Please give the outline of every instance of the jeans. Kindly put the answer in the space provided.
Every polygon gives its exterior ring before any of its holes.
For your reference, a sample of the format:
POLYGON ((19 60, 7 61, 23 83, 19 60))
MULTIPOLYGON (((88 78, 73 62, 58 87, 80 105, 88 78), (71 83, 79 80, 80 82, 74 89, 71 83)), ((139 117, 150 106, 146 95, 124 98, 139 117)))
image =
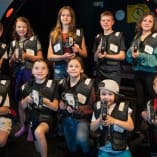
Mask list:
POLYGON ((75 152, 81 148, 83 152, 84 153, 88 153, 89 151, 89 124, 87 122, 74 119, 71 117, 66 117, 68 118, 64 118, 63 121, 64 136, 65 136, 66 143, 70 151, 71 152, 75 152))
POLYGON ((30 69, 20 69, 20 70, 16 72, 15 76, 14 85, 13 89, 16 89, 12 92, 14 92, 14 98, 15 102, 17 102, 21 99, 20 90, 22 85, 31 79, 32 74, 32 70, 30 69))
POLYGON ((62 64, 60 65, 55 65, 54 70, 54 78, 55 80, 59 80, 65 78, 67 76, 67 72, 66 67, 67 69, 66 64, 62 64))

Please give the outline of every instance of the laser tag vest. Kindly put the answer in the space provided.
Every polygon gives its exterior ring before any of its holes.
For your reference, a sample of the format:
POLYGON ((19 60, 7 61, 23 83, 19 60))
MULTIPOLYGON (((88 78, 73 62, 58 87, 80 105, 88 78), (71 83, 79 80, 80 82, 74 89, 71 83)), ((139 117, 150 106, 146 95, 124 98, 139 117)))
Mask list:
POLYGON ((132 43, 132 45, 137 45, 137 48, 140 52, 149 54, 153 54, 155 47, 156 49, 157 43, 157 33, 152 33, 154 34, 151 34, 147 37, 145 39, 142 43, 140 40, 140 35, 142 34, 137 34, 134 39, 132 43))
MULTIPOLYGON (((83 35, 83 30, 81 29, 76 29, 76 39, 75 39, 72 37, 68 36, 66 41, 67 42, 63 43, 61 35, 59 38, 58 36, 58 40, 54 43, 55 44, 51 43, 52 45, 52 47, 54 54, 58 55, 62 55, 64 54, 63 47, 65 47, 69 48, 75 44, 75 43, 79 45, 79 47, 81 47, 83 35)), ((64 61, 59 61, 57 62, 56 63, 56 64, 60 64, 64 61)))
MULTIPOLYGON (((122 40, 122 32, 113 32, 112 34, 108 35, 106 35, 106 36, 101 33, 96 36, 96 41, 95 41, 96 47, 96 49, 101 42, 101 49, 111 55, 118 54, 119 54, 121 42, 122 40)), ((105 64, 114 65, 119 63, 119 62, 112 60, 111 60, 107 59, 109 60, 104 60, 102 61, 107 63, 105 64)))
MULTIPOLYGON (((76 36, 74 40, 74 37, 70 36, 66 37, 66 40, 64 41, 63 42, 62 37, 63 36, 59 35, 57 41, 55 43, 51 43, 53 51, 54 54, 59 55, 63 55, 65 53, 64 50, 66 51, 67 50, 70 54, 72 51, 72 47, 75 43, 79 45, 79 47, 81 47, 83 35, 83 33, 82 29, 76 29, 76 36)), ((66 72, 67 66, 67 62, 64 60, 60 60, 62 61, 55 61, 54 64, 54 79, 56 80, 60 80, 67 77, 67 70, 66 72)))
POLYGON ((60 37, 58 37, 58 40, 53 44, 52 42, 52 47, 54 54, 61 55, 65 54, 64 53, 63 50, 63 46, 65 46, 69 47, 73 45, 75 43, 79 45, 81 47, 82 40, 83 36, 83 32, 82 29, 76 29, 76 39, 74 39, 74 38, 69 36, 69 37, 66 38, 70 40, 66 40, 70 42, 68 43, 64 43, 62 42, 62 38, 60 37))
POLYGON ((7 49, 7 45, 4 43, 0 42, 0 58, 3 56, 7 49))
MULTIPOLYGON (((50 100, 51 102, 55 97, 57 100, 58 96, 57 85, 57 81, 53 80, 47 80, 42 84, 37 84, 32 80, 26 83, 22 86, 22 97, 25 97, 31 94, 32 94, 32 92, 33 90, 38 91, 39 95, 39 97, 44 97, 50 100)), ((36 107, 38 106, 29 105, 30 109, 33 109, 33 107, 38 110, 39 110, 43 111, 47 109, 44 105, 45 104, 41 104, 40 108, 36 107)), ((33 105, 37 105, 39 104, 35 104, 33 105)))
MULTIPOLYGON (((154 125, 149 125, 149 129, 148 127, 149 131, 148 130, 149 134, 149 140, 151 144, 151 151, 153 152, 157 152, 157 127, 154 125)), ((153 122, 155 120, 155 116, 157 116, 157 98, 150 100, 147 104, 147 110, 149 119, 153 122)))
POLYGON ((78 100, 79 105, 86 105, 90 96, 92 89, 94 81, 94 80, 90 78, 87 78, 82 80, 74 87, 74 91, 72 88, 72 90, 68 87, 67 83, 65 83, 63 89, 64 87, 65 93, 70 93, 76 96, 78 100))
MULTIPOLYGON (((110 128, 110 140, 112 144, 112 149, 115 150, 125 150, 127 146, 126 132, 127 131, 117 125, 111 125, 110 128)), ((128 117, 128 102, 121 102, 118 104, 116 104, 111 114, 112 117, 123 121, 127 121, 128 117)), ((101 112, 101 104, 99 100, 94 106, 94 113, 96 118, 98 118, 100 116, 101 112)), ((106 138, 105 137, 109 135, 103 135, 108 132, 105 130, 109 128, 107 127, 103 127, 106 129, 99 130, 102 135, 101 137, 102 137, 106 138)), ((106 142, 105 140, 104 143, 106 142)), ((102 140, 101 138, 100 140, 102 140)))
MULTIPOLYGON (((20 48, 25 52, 28 54, 33 55, 33 56, 37 55, 37 51, 41 49, 41 46, 37 36, 33 36, 28 39, 23 40, 25 41, 19 42, 15 40, 11 42, 11 50, 12 54, 14 52, 16 48, 20 48)), ((28 68, 32 68, 33 62, 29 60, 25 60, 25 62, 24 62, 26 67, 28 68)))
POLYGON ((10 86, 10 80, 0 80, 0 107, 4 105, 3 104, 8 93, 10 86))
POLYGON ((69 96, 66 96, 65 100, 67 103, 67 105, 69 105, 75 108, 76 109, 74 113, 72 115, 67 112, 66 110, 62 111, 62 116, 65 117, 69 116, 73 116, 73 118, 80 119, 89 119, 89 116, 91 119, 92 110, 90 106, 92 104, 88 104, 88 102, 90 98, 91 93, 94 81, 94 80, 90 78, 85 78, 87 79, 81 79, 75 87, 71 88, 69 88, 68 83, 70 82, 66 82, 65 79, 63 79, 60 81, 62 85, 62 91, 65 91, 61 93, 65 95, 67 94, 69 96), (88 108, 89 106, 88 112, 85 108, 84 110, 83 107, 88 108), (81 107, 81 111, 80 109, 79 107, 81 107))

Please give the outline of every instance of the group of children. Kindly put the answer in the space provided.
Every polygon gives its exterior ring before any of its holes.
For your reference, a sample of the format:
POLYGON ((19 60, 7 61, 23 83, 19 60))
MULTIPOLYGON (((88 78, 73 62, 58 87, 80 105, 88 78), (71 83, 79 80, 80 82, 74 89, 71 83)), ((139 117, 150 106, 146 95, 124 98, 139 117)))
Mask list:
MULTIPOLYGON (((134 130, 134 123, 131 116, 132 110, 129 106, 129 102, 121 101, 120 97, 120 61, 125 59, 125 47, 123 34, 112 30, 114 19, 112 13, 108 11, 103 12, 100 17, 100 24, 104 32, 99 34, 95 38, 93 51, 94 53, 93 57, 96 64, 94 79, 87 76, 84 71, 83 58, 87 56, 87 51, 84 37, 82 29, 77 29, 76 24, 74 10, 69 6, 64 6, 59 11, 56 25, 50 34, 47 59, 53 62, 51 71, 53 71, 53 79, 49 79, 49 68, 46 60, 43 59, 42 49, 40 41, 33 31, 28 20, 24 17, 18 17, 15 22, 13 33, 13 40, 10 45, 9 54, 9 63, 12 81, 2 78, 0 84, 0 147, 3 147, 6 143, 12 126, 10 117, 13 113, 9 106, 9 97, 17 106, 21 124, 21 128, 15 133, 15 137, 19 137, 29 129, 29 134, 28 139, 34 141, 37 150, 41 157, 47 157, 48 155, 46 134, 58 124, 55 123, 57 114, 60 114, 60 124, 62 128, 66 143, 72 157, 76 156, 78 151, 82 150, 82 156, 90 156, 91 146, 91 133, 97 131, 100 133, 95 147, 98 148, 97 157, 117 156, 132 157, 127 142, 127 132, 134 130)), ((133 42, 126 55, 127 61, 133 65, 135 70, 136 86, 139 89, 141 79, 146 79, 147 83, 149 87, 152 98, 148 103, 145 111, 140 110, 142 116, 148 123, 151 127, 151 133, 152 140, 156 135, 156 124, 157 126, 156 114, 157 102, 153 92, 157 93, 156 86, 156 62, 157 41, 155 41, 157 32, 155 18, 152 13, 148 13, 142 17, 138 32, 133 42)), ((153 140, 152 154, 155 152, 157 145, 153 140)), ((1 54, 1 63, 3 64, 4 55, 5 54, 1 54)), ((139 100, 147 98, 143 96, 139 100)))

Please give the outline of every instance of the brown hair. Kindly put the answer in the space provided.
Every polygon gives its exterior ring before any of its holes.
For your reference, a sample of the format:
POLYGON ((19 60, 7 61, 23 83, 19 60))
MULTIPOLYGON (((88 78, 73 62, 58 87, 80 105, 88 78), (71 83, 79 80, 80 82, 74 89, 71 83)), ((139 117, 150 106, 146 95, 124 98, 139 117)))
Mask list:
POLYGON ((67 65, 68 67, 68 64, 71 62, 69 61, 76 60, 80 63, 82 70, 83 68, 83 73, 81 73, 81 78, 85 78, 89 77, 85 74, 84 69, 84 63, 81 57, 77 56, 73 58, 68 61, 67 65))
POLYGON ((26 39, 27 38, 29 38, 34 35, 33 29, 31 27, 30 23, 28 19, 24 17, 18 17, 15 21, 13 26, 13 30, 12 35, 13 39, 18 40, 19 40, 19 36, 16 32, 16 23, 19 21, 26 23, 27 27, 26 39))
POLYGON ((112 17, 113 21, 114 19, 114 17, 112 12, 110 11, 103 11, 100 15, 100 21, 103 16, 108 16, 112 17))
POLYGON ((50 34, 50 36, 52 43, 55 43, 58 37, 62 38, 61 37, 62 30, 61 15, 63 11, 64 10, 69 10, 71 17, 71 21, 69 29, 69 36, 71 36, 75 37, 76 27, 76 20, 74 10, 69 6, 63 6, 59 11, 58 13, 56 25, 55 27, 50 34))
POLYGON ((152 12, 145 12, 138 21, 136 25, 135 32, 142 32, 141 24, 144 18, 150 15, 153 17, 153 26, 151 31, 152 33, 157 32, 157 19, 154 13, 152 12))

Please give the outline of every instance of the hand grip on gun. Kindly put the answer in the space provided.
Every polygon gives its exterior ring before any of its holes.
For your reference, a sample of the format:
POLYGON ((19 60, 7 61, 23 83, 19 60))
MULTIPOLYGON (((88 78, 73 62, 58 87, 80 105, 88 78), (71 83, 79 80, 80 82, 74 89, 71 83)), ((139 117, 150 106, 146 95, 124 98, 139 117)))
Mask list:
POLYGON ((105 120, 106 120, 107 115, 108 111, 107 102, 103 102, 105 103, 102 103, 101 109, 102 119, 105 120))
POLYGON ((41 108, 41 107, 43 103, 43 98, 39 93, 38 91, 34 90, 33 89, 31 95, 33 99, 33 104, 35 104, 35 107, 40 108, 41 108))

